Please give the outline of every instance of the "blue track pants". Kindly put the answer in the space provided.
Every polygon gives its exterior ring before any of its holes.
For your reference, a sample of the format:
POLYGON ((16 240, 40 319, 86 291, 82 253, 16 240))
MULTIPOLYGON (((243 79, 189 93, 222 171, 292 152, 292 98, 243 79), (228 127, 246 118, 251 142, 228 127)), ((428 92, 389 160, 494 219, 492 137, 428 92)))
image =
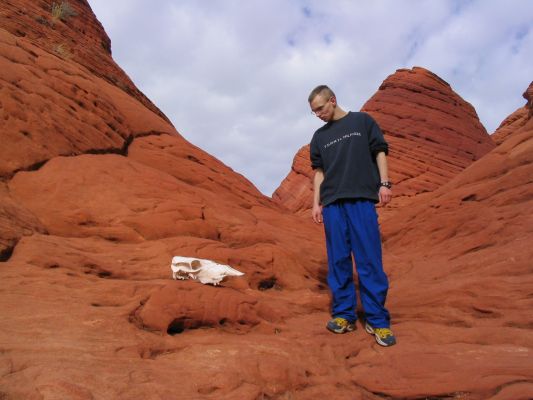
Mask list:
POLYGON ((356 294, 353 279, 353 270, 352 253, 354 257, 359 280, 360 297, 367 321, 375 328, 390 327, 390 316, 385 306, 385 302, 388 289, 388 279, 383 270, 381 240, 374 202, 363 200, 340 200, 324 207, 322 212, 325 231, 328 260, 328 282, 332 295, 332 316, 345 318, 351 322, 356 321, 356 294))

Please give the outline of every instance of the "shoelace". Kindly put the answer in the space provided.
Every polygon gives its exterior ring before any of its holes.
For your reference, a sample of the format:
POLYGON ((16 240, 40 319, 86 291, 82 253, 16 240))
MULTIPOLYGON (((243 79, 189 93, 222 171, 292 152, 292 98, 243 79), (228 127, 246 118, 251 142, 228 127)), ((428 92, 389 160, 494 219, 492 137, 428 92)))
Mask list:
POLYGON ((391 330, 387 328, 377 328, 373 330, 376 334, 382 338, 385 338, 389 336, 393 336, 393 335, 391 330))

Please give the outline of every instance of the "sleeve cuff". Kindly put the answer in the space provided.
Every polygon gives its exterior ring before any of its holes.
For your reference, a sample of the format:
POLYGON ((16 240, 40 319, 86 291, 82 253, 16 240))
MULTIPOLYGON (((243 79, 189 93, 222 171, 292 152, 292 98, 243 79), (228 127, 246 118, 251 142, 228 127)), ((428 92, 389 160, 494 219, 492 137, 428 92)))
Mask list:
POLYGON ((387 156, 388 154, 388 145, 384 144, 385 145, 379 145, 372 149, 372 154, 375 155, 380 152, 384 152, 387 156))

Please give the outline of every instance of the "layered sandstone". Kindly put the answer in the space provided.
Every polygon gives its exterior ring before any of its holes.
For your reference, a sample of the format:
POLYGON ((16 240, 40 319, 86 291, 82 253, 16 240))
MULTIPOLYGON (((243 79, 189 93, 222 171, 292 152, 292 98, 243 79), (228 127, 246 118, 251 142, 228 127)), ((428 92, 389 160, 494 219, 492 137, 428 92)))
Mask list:
MULTIPOLYGON (((27 67, 27 63, 19 57, 24 53, 27 59, 38 59, 41 53, 25 46, 26 40, 31 42, 34 46, 61 59, 73 61, 82 66, 85 72, 92 76, 100 77, 140 101, 143 105, 156 113, 162 118, 167 119, 152 102, 141 92, 137 88, 121 68, 116 65, 111 55, 111 42, 100 23, 92 12, 88 0, 64 1, 48 1, 40 0, 23 2, 15 0, 4 0, 2 4, 1 17, 3 22, 1 28, 12 34, 15 41, 19 38, 27 39, 19 42, 21 46, 10 54, 3 49, 2 54, 6 57, 15 56, 11 60, 20 67, 27 67)), ((39 74, 39 68, 30 72, 39 74)), ((77 99, 79 94, 75 93, 77 99)))
MULTIPOLYGON (((416 199, 401 212, 383 222, 384 247, 394 265, 392 279, 396 281, 394 289, 401 297, 398 301, 398 318, 413 326, 412 342, 431 338, 448 349, 456 361, 468 353, 497 367, 514 365, 516 373, 514 383, 501 384, 498 391, 488 391, 484 398, 499 399, 526 399, 533 395, 531 345, 522 339, 533 330, 533 317, 529 311, 533 304, 530 294, 533 286, 531 258, 533 254, 530 243, 533 237, 533 216, 530 211, 533 204, 533 120, 530 116, 522 126, 509 134, 503 143, 459 174, 441 188, 416 199), (483 344, 483 349, 475 349, 476 345, 483 344)), ((477 373, 479 387, 486 385, 486 378, 493 373, 483 366, 477 373)), ((393 379, 401 375, 383 362, 383 368, 391 372, 393 379)), ((459 363, 455 368, 466 369, 466 364, 459 363)), ((533 109, 530 103, 526 105, 528 112, 533 109)))
MULTIPOLYGON (((441 186, 469 165, 492 149, 494 144, 481 123, 474 108, 453 91, 449 84, 428 70, 418 67, 411 69, 400 69, 386 79, 375 94, 363 106, 362 111, 367 112, 374 117, 381 127, 390 146, 389 162, 390 178, 394 184, 395 201, 392 206, 404 203, 406 199, 418 194, 432 191, 441 186)), ((299 150, 294 159, 291 171, 273 195, 274 199, 293 211, 301 213, 310 209, 312 205, 312 172, 309 160, 309 146, 306 145, 299 150)))
MULTIPOLYGON (((11 321, 4 326, 1 342, 14 344, 3 349, 0 362, 2 397, 35 398, 146 397, 151 390, 136 385, 133 377, 131 392, 123 387, 124 377, 109 385, 100 380, 113 379, 104 370, 110 366, 118 373, 132 374, 133 369, 124 368, 133 353, 138 361, 155 359, 162 337, 150 331, 175 334, 177 321, 186 321, 185 330, 205 326, 238 332, 273 323, 287 314, 285 303, 276 299, 282 291, 295 291, 292 309, 305 312, 302 304, 312 303, 324 289, 324 255, 319 232, 310 223, 304 224, 259 192, 248 180, 183 138, 160 112, 133 85, 111 58, 109 40, 85 1, 69 4, 71 13, 63 18, 54 18, 49 2, 10 1, 4 6, 0 31, 1 117, 2 146, 0 150, 0 249, 3 317, 11 321), (175 255, 208 258, 234 266, 246 273, 245 278, 231 280, 220 290, 170 280, 170 258, 175 255), (222 300, 226 305, 215 310, 212 305, 222 300), (205 301, 198 302, 198 293, 207 293, 205 301), (90 379, 90 370, 98 372, 97 380, 90 379), (87 355, 88 364, 79 359, 82 353, 87 355)), ((174 391, 173 384, 163 391, 174 391)))
MULTIPOLYGON (((86 153, 98 154, 107 153, 126 154, 129 144, 134 137, 164 132, 175 133, 175 129, 158 113, 148 109, 137 99, 100 77, 94 75, 74 58, 65 59, 56 55, 52 48, 44 49, 43 34, 32 33, 34 29, 44 29, 37 22, 30 23, 27 19, 36 6, 34 2, 23 4, 8 3, 6 9, 9 14, 3 20, 16 34, 0 28, 0 81, 0 127, 2 138, 0 149, 0 179, 5 183, 19 171, 30 171, 38 169, 51 159, 58 156, 74 156, 86 153), (26 22, 28 34, 18 30, 26 22)), ((17 201, 11 198, 10 192, 2 189, 0 217, 9 214, 10 218, 0 218, 0 231, 4 232, 0 241, 0 253, 9 253, 22 234, 28 234, 35 230, 41 232, 46 230, 29 211, 15 207, 17 201)), ((62 22, 58 21, 52 26, 48 26, 48 30, 53 32, 62 22)))
MULTIPOLYGON (((163 116, 133 91, 127 92, 100 75, 90 72, 82 59, 55 57, 45 36, 31 34, 47 25, 28 19, 28 10, 46 9, 44 2, 19 1, 8 1, 10 13, 5 25, 18 26, 20 33, 0 29, 1 128, 2 140, 0 199, 0 308, 3 318, 0 333, 0 399, 127 399, 138 398, 175 399, 364 399, 403 398, 525 399, 533 397, 532 347, 528 340, 533 324, 530 317, 532 281, 530 238, 532 120, 528 121, 506 141, 437 190, 416 196, 411 206, 388 215, 383 222, 385 265, 392 284, 388 303, 399 345, 381 349, 359 324, 356 332, 336 336, 325 330, 330 300, 326 282, 327 268, 322 229, 262 195, 248 180, 183 138, 163 116), (170 260, 175 255, 212 259, 239 269, 245 276, 230 278, 219 287, 171 279, 170 260)), ((84 0, 72 3, 79 15, 54 24, 96 21, 84 0)), ((100 52, 97 42, 86 42, 86 53, 100 52)))
POLYGON ((491 137, 498 144, 500 144, 508 138, 511 134, 525 126, 532 116, 533 114, 533 81, 523 95, 527 102, 522 108, 520 108, 504 119, 498 128, 491 137))

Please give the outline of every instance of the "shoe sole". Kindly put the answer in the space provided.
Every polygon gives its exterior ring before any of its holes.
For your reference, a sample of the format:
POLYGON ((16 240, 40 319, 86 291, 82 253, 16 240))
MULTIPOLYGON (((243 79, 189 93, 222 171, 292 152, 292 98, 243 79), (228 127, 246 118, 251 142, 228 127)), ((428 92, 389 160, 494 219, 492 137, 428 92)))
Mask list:
POLYGON ((366 332, 374 336, 375 339, 378 344, 384 347, 389 347, 395 344, 397 343, 388 344, 382 341, 380 337, 379 336, 375 334, 374 330, 369 324, 365 324, 365 328, 366 332))

